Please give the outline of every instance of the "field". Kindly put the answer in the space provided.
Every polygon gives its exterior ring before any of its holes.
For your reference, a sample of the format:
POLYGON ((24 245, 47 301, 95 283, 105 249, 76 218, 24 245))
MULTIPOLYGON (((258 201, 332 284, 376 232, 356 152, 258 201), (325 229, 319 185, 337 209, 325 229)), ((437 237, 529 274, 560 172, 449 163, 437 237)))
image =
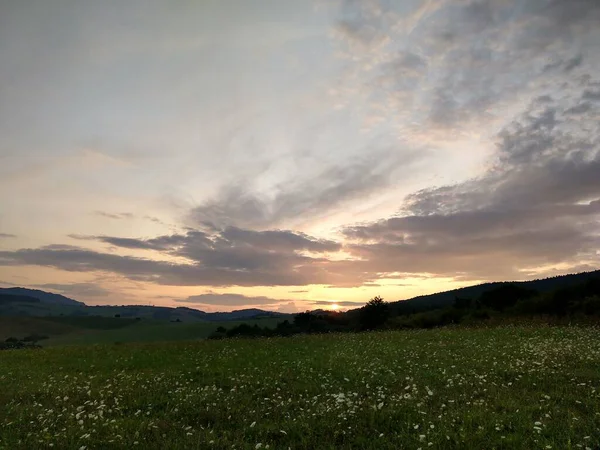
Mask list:
POLYGON ((591 327, 518 327, 487 329, 448 329, 293 337, 289 338, 60 347, 0 352, 0 449, 118 449, 125 448, 158 449, 184 448, 215 449, 351 449, 600 449, 600 329, 591 327))
POLYGON ((104 344, 189 340, 202 339, 206 338, 220 326, 231 328, 241 323, 256 324, 262 327, 274 327, 282 320, 277 318, 250 319, 243 321, 172 323, 167 321, 146 319, 141 321, 127 318, 97 317, 0 317, 0 341, 12 336, 19 338, 32 334, 48 335, 49 339, 41 340, 40 344, 45 347, 51 346, 104 344))

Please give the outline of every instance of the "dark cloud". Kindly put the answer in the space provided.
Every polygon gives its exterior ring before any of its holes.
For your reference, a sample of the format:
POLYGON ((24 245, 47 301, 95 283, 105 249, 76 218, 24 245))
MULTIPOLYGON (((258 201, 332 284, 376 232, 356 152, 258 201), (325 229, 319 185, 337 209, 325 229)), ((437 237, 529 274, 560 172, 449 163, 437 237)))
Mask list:
POLYGON ((185 234, 170 235, 147 239, 120 238, 104 236, 75 236, 79 239, 93 239, 126 249, 147 249, 156 250, 171 258, 184 258, 186 262, 169 262, 97 252, 69 245, 53 245, 40 248, 0 252, 0 265, 33 265, 50 266, 69 271, 97 272, 102 271, 117 273, 134 280, 173 285, 224 286, 284 285, 289 286, 334 283, 344 275, 328 272, 329 259, 317 255, 339 250, 340 244, 327 240, 316 239, 302 233, 279 230, 272 230, 260 232, 230 227, 211 234, 200 231, 189 231, 185 234), (306 252, 314 255, 309 257, 306 252))
POLYGON ((275 299, 263 296, 247 296, 239 294, 227 293, 223 294, 210 293, 191 296, 185 299, 175 300, 179 303, 184 303, 210 305, 237 306, 252 305, 250 306, 271 305, 283 302, 290 302, 290 300, 275 299))
MULTIPOLYGON (((106 243, 118 247, 131 249, 150 250, 169 250, 185 242, 187 236, 181 235, 168 235, 150 239, 145 239, 127 238, 107 236, 95 236, 71 234, 69 237, 80 240, 93 240, 106 243)), ((201 236, 205 236, 204 233, 195 231, 187 233, 190 238, 196 238, 201 236)))
POLYGON ((0 233, 0 239, 9 238, 16 238, 17 236, 13 234, 5 233, 0 233))
POLYGON ((234 242, 238 245, 247 245, 275 251, 288 249, 299 250, 304 250, 317 253, 328 252, 334 252, 341 249, 341 244, 332 241, 312 238, 304 233, 278 230, 272 231, 256 231, 246 230, 235 227, 227 227, 221 232, 220 236, 227 241, 234 242))
MULTIPOLYGON (((409 196, 401 215, 370 224, 347 227, 343 234, 354 243, 344 247, 361 260, 354 265, 376 273, 391 272, 421 272, 441 276, 493 279, 524 276, 528 268, 551 265, 569 265, 576 267, 584 261, 599 264, 600 236, 596 230, 600 214, 600 130, 595 124, 595 118, 600 112, 600 105, 595 105, 593 112, 574 121, 562 112, 561 103, 547 98, 542 107, 535 101, 523 115, 499 133, 497 159, 488 172, 482 176, 456 185, 422 190, 409 196)), ((588 96, 584 92, 568 101, 575 107, 584 103, 588 96)))
POLYGON ((386 147, 385 151, 371 151, 349 164, 330 166, 319 168, 316 164, 308 178, 298 177, 297 181, 293 181, 277 186, 275 195, 268 199, 254 192, 250 186, 242 183, 225 187, 217 197, 193 209, 190 213, 190 220, 197 225, 209 224, 216 228, 232 225, 248 228, 259 228, 272 227, 290 220, 298 220, 304 217, 314 218, 340 207, 348 201, 366 197, 388 187, 400 170, 408 172, 416 160, 424 156, 423 152, 419 153, 415 151, 401 152, 386 147))

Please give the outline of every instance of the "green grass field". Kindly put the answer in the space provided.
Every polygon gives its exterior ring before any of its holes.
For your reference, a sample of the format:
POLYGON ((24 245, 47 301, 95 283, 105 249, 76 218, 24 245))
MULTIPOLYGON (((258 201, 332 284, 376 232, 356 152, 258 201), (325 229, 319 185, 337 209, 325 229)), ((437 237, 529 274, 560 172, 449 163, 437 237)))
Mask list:
MULTIPOLYGON (((243 323, 247 323, 251 325, 257 324, 262 327, 274 327, 282 320, 274 318, 241 321, 213 322, 174 323, 152 320, 147 320, 121 327, 101 330, 87 328, 74 333, 58 335, 40 343, 45 346, 76 345, 105 344, 143 342, 158 342, 188 340, 203 339, 207 337, 220 326, 230 328, 243 323)), ((129 319, 114 319, 118 320, 131 320, 129 319)))
POLYGON ((251 319, 243 321, 207 322, 175 323, 163 320, 146 319, 139 321, 128 318, 96 317, 6 317, 0 316, 0 341, 13 337, 22 338, 28 335, 36 334, 50 337, 39 342, 43 347, 52 346, 106 344, 141 342, 157 342, 204 339, 221 326, 228 328, 244 323, 274 328, 283 319, 275 318, 267 318, 251 319))
POLYGON ((64 347, 0 352, 0 449, 114 449, 129 448, 152 449, 267 449, 595 449, 600 448, 600 329, 591 327, 508 327, 492 329, 450 329, 295 337, 287 338, 64 347))

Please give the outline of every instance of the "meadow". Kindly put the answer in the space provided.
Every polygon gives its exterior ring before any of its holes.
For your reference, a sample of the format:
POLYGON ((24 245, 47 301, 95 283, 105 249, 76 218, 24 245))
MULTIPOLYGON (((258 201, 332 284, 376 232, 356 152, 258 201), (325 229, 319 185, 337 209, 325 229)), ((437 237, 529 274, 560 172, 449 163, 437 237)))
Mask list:
POLYGON ((231 327, 244 323, 252 325, 256 324, 262 327, 275 327, 282 319, 270 318, 249 319, 242 321, 174 323, 163 320, 146 319, 139 321, 127 318, 95 317, 0 317, 0 341, 13 336, 21 338, 31 334, 40 334, 50 337, 39 342, 44 347, 53 346, 107 344, 117 344, 137 342, 158 342, 202 339, 206 338, 220 326, 231 327))
POLYGON ((504 326, 499 328, 415 330, 209 341, 74 346, 0 352, 0 449, 216 449, 596 449, 600 448, 600 328, 589 327, 504 326))

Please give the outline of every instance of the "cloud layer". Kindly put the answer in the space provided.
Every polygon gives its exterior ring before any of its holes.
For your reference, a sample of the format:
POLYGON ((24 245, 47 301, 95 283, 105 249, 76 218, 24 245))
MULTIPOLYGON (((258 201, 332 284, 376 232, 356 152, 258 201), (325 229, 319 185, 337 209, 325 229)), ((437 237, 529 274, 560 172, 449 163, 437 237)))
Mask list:
POLYGON ((13 105, 0 111, 0 180, 1 227, 20 236, 0 232, 0 275, 5 279, 40 266, 65 271, 75 284, 60 280, 42 285, 66 293, 100 298, 108 295, 108 284, 84 281, 84 275, 124 277, 143 286, 167 285, 182 288, 174 297, 185 303, 234 306, 284 303, 258 291, 216 294, 208 288, 239 287, 298 286, 291 293, 311 295, 310 285, 335 288, 356 287, 374 294, 404 277, 416 277, 426 291, 428 278, 467 281, 528 278, 600 266, 600 2, 593 0, 418 0, 398 2, 378 0, 326 0, 317 14, 301 2, 274 7, 272 2, 239 3, 239 9, 201 2, 180 10, 148 9, 142 14, 129 4, 116 18, 109 9, 54 10, 48 26, 35 26, 35 17, 47 17, 40 2, 37 16, 24 7, 0 8, 0 56, 10 63, 0 67, 0 105, 13 105), (121 45, 106 49, 106 24, 116 24, 121 45), (72 25, 83 10, 85 36, 72 25), (62 30, 55 46, 50 28, 62 30), (127 17, 137 17, 136 27, 128 27, 127 17), (221 18, 216 29, 206 18, 221 18))

